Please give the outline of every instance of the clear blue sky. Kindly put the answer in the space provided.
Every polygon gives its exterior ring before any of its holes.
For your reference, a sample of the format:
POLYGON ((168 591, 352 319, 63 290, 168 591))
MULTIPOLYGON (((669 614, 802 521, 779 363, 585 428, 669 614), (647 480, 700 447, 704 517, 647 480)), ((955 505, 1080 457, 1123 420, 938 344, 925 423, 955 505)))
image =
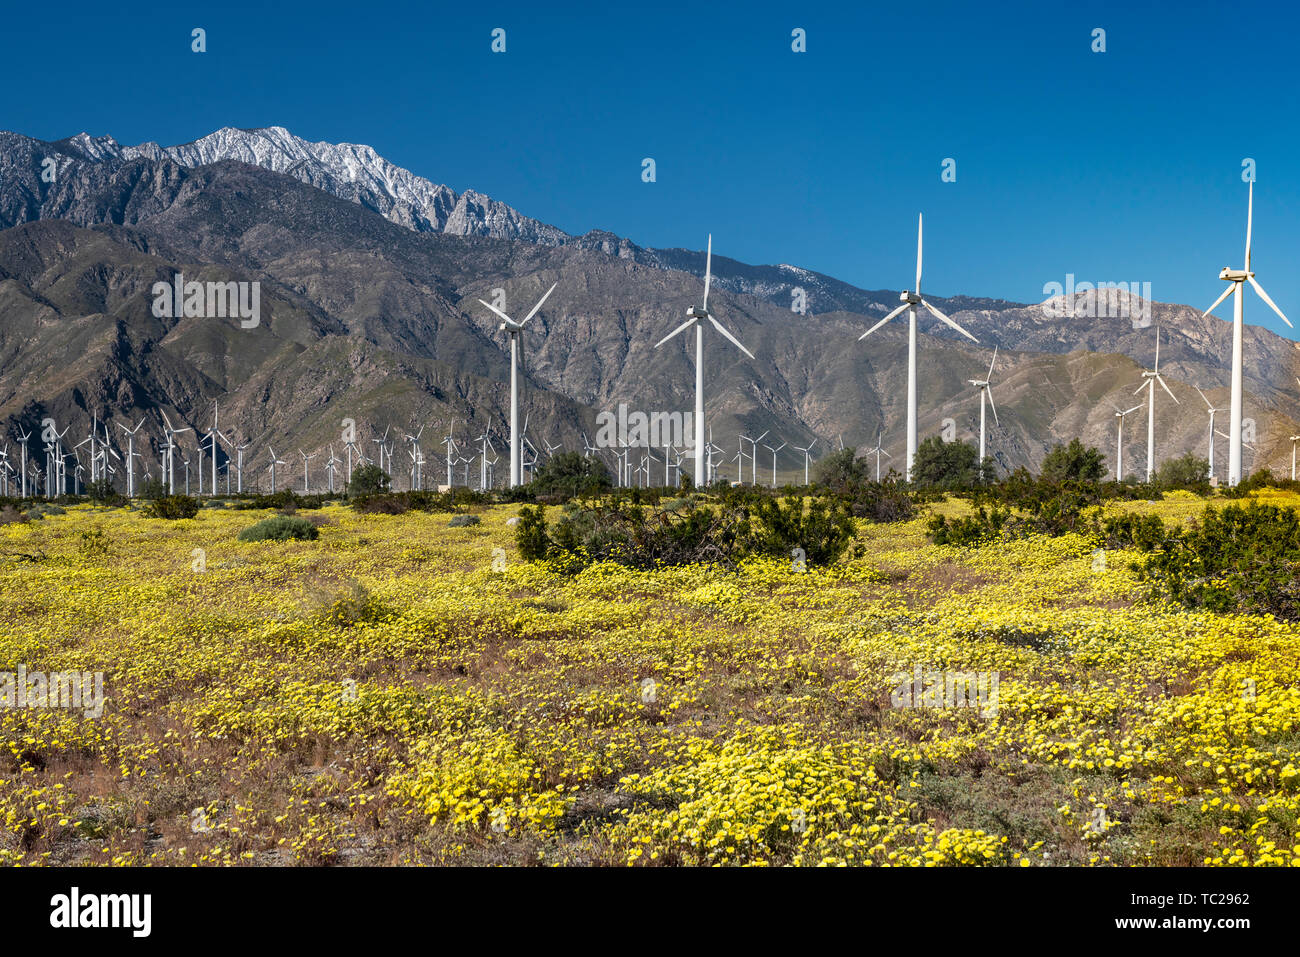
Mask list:
MULTIPOLYGON (((283 126, 308 139, 367 143, 395 163, 459 190, 475 188, 572 233, 603 227, 643 245, 701 247, 712 230, 717 252, 751 263, 793 262, 869 288, 910 286, 916 213, 926 212, 926 289, 937 297, 962 293, 1037 302, 1047 281, 1151 281, 1153 298, 1205 307, 1220 293, 1219 267, 1241 264, 1245 222, 1244 156, 1258 161, 1254 267, 1267 291, 1300 324, 1300 142, 1296 40, 1300 13, 1286 4, 1122 3, 913 4, 701 3, 588 4, 571 12, 540 3, 321 3, 181 3, 14 5, 7 11, 0 127, 51 140, 83 131, 128 142, 187 142, 222 126, 283 126), (190 53, 192 27, 206 28, 208 53, 190 53), (506 29, 507 53, 489 51, 494 27, 506 29), (656 159, 658 182, 641 182, 642 158, 656 159), (957 182, 940 182, 941 161, 957 160, 957 182), (791 52, 793 28, 807 30, 807 53, 791 52), (1106 29, 1106 53, 1090 51, 1096 27, 1106 29)), ((1286 333, 1284 325, 1248 292, 1247 320, 1286 333)))

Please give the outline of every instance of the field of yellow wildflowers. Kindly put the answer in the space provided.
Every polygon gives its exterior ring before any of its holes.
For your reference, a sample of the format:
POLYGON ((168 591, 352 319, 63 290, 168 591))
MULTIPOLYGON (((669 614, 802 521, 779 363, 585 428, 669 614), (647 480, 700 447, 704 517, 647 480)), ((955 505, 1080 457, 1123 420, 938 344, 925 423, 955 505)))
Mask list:
MULTIPOLYGON (((1300 865, 1300 627, 1269 619, 1193 613, 1150 599, 1123 552, 1097 553, 1084 537, 1034 538, 976 550, 930 545, 923 516, 903 525, 859 525, 863 556, 801 572, 788 561, 748 561, 733 572, 696 566, 645 573, 599 564, 569 578, 517 559, 507 505, 481 509, 482 524, 450 529, 447 514, 359 515, 338 504, 309 514, 321 523, 318 541, 240 543, 237 533, 270 513, 206 507, 193 520, 160 521, 130 509, 80 505, 38 521, 0 526, 0 670, 103 672, 103 715, 46 707, 0 708, 0 864, 427 864, 1300 865), (996 708, 898 707, 897 686, 917 672, 997 674, 996 708)), ((1201 500, 1174 494, 1162 502, 1123 505, 1177 521, 1200 513, 1201 500)))

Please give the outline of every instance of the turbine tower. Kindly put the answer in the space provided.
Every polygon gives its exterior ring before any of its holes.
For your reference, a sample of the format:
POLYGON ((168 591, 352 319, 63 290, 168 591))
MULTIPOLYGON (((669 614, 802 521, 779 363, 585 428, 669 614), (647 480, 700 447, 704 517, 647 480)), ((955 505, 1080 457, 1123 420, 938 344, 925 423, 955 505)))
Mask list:
POLYGON ((499 329, 509 333, 511 353, 510 488, 521 484, 521 436, 518 417, 519 410, 518 393, 518 367, 521 354, 519 338, 526 324, 538 311, 558 284, 554 282, 524 319, 517 322, 491 304, 479 299, 481 303, 502 319, 499 329))
POLYGON ((933 315, 974 342, 979 343, 976 338, 921 297, 920 292, 922 269, 922 217, 918 213, 918 236, 915 286, 913 290, 905 290, 900 294, 901 305, 888 314, 860 337, 859 342, 904 311, 908 311, 909 327, 908 377, 908 406, 906 472, 906 480, 911 480, 917 445, 917 305, 921 305, 933 315))
POLYGON ((1160 330, 1157 326, 1157 337, 1154 370, 1142 372, 1144 381, 1133 394, 1138 394, 1144 389, 1149 389, 1148 400, 1148 455, 1146 471, 1147 483, 1151 482, 1154 474, 1155 442, 1154 419, 1154 390, 1157 382, 1176 403, 1180 404, 1158 372, 1159 360, 1159 348, 1160 330))
POLYGON ((707 319, 718 332, 752 360, 756 358, 727 329, 720 324, 708 308, 708 298, 711 282, 711 234, 709 234, 706 256, 706 269, 703 299, 701 306, 692 306, 687 309, 687 320, 656 344, 657 348, 694 324, 696 333, 696 382, 694 419, 693 428, 695 469, 694 480, 697 486, 707 486, 704 410, 704 372, 703 327, 699 320, 707 319))
POLYGON ((1248 215, 1243 269, 1235 270, 1225 265, 1218 277, 1230 284, 1205 312, 1208 317, 1229 295, 1233 294, 1233 351, 1231 383, 1228 484, 1233 487, 1240 482, 1242 469, 1243 353, 1244 299, 1244 285, 1247 281, 1265 303, 1291 328, 1291 323, 1256 280, 1251 269, 1251 238, 1253 218, 1253 179, 1248 188, 1248 215))

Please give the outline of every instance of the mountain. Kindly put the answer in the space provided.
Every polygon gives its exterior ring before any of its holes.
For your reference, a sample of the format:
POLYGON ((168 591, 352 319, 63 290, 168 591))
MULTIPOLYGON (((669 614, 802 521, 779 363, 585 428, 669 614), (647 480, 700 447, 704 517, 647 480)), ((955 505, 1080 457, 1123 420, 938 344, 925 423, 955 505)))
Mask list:
MULTIPOLYGON (((553 281, 561 284, 529 329, 524 397, 532 434, 577 449, 598 413, 623 403, 645 411, 689 409, 694 357, 683 340, 652 349, 699 294, 703 252, 645 249, 611 233, 564 234, 481 197, 481 233, 454 224, 465 196, 393 167, 366 147, 311 144, 276 129, 220 132, 182 147, 122 147, 109 138, 74 137, 54 143, 0 133, 0 422, 7 437, 49 415, 83 437, 91 414, 125 423, 148 419, 149 457, 157 459, 160 411, 205 433, 216 401, 224 433, 253 445, 259 471, 264 447, 313 453, 338 444, 342 419, 354 418, 367 433, 427 427, 424 452, 443 469, 436 445, 454 419, 461 446, 491 423, 498 437, 505 432, 509 368, 505 341, 479 300, 502 288, 510 309, 527 309, 553 281), (188 279, 261 283, 262 321, 248 330, 234 320, 156 317, 151 289, 180 272, 188 279), (54 183, 40 177, 53 164, 54 183)), ((759 357, 752 363, 714 335, 707 351, 708 410, 715 441, 731 450, 737 431, 771 431, 792 445, 873 442, 879 428, 899 464, 906 374, 906 326, 895 321, 861 344, 855 339, 898 301, 898 292, 865 290, 794 266, 754 266, 714 256, 719 318, 759 357), (810 310, 802 316, 789 308, 796 285, 808 293, 810 310)), ((977 398, 966 382, 987 370, 992 345, 1001 346, 993 387, 1001 425, 990 432, 990 448, 1003 468, 1037 464, 1053 442, 1078 436, 1110 453, 1114 443, 1112 404, 1126 408, 1154 349, 1154 331, 1078 295, 1055 317, 1043 306, 965 297, 933 301, 982 340, 977 347, 929 319, 921 323, 921 431, 933 435, 950 419, 961 438, 978 428, 977 398)), ((1157 409, 1161 455, 1205 448, 1207 418, 1193 384, 1225 406, 1231 326, 1182 306, 1152 303, 1151 318, 1165 329, 1160 366, 1183 405, 1161 398, 1157 409)), ((1296 433, 1296 344, 1254 326, 1247 329, 1247 414, 1256 420, 1259 463, 1290 461, 1286 436, 1296 433)), ((1126 462, 1145 467, 1141 423, 1130 418, 1126 462)), ((786 448, 779 465, 791 471, 803 461, 786 448)))

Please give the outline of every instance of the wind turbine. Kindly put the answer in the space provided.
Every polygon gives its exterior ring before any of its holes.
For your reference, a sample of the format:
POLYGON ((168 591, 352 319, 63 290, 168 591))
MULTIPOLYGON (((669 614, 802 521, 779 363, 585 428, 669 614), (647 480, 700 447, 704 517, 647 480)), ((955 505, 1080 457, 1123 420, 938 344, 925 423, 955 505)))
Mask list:
MULTIPOLYGON (((764 430, 766 431, 756 438, 752 439, 744 435, 739 436, 740 442, 737 444, 743 444, 743 441, 750 441, 752 446, 751 463, 751 484, 757 486, 756 458, 758 443, 767 435, 770 430, 764 430)), ((743 474, 737 476, 743 480, 743 474)))
POLYGON ((28 442, 30 438, 30 432, 19 431, 18 440, 22 447, 21 458, 21 493, 24 500, 27 496, 27 464, 28 442))
POLYGON ((1140 404, 1127 410, 1120 411, 1116 406, 1117 428, 1117 449, 1116 482, 1123 482, 1122 456, 1122 427, 1124 417, 1140 409, 1140 404))
POLYGON ((271 493, 274 494, 276 489, 276 464, 281 465, 288 464, 283 460, 278 459, 272 448, 268 446, 271 458, 270 464, 271 478, 271 493))
POLYGON ((1205 312, 1208 317, 1229 295, 1233 294, 1233 349, 1230 410, 1228 484, 1235 487, 1241 480, 1243 388, 1244 283, 1248 282, 1265 303, 1291 328, 1291 323, 1256 280, 1251 269, 1251 239, 1253 216, 1253 178, 1248 189, 1248 215, 1243 268, 1236 271, 1225 265, 1218 278, 1231 284, 1205 312))
POLYGON ((521 447, 518 415, 519 411, 518 392, 518 369, 520 357, 520 345, 519 338, 526 324, 538 311, 552 292, 558 283, 553 283, 524 319, 517 322, 491 304, 479 299, 482 304, 503 320, 499 329, 508 333, 510 341, 511 357, 510 480, 510 488, 520 484, 521 474, 521 447))
POLYGON ((329 457, 327 460, 326 467, 328 475, 328 490, 331 497, 335 493, 334 480, 335 472, 337 465, 341 463, 334 455, 332 444, 329 447, 329 457))
POLYGON ((814 439, 807 448, 792 446, 797 451, 803 452, 805 456, 805 486, 809 485, 809 472, 810 454, 811 450, 816 443, 816 439, 814 439))
POLYGON ((996 345, 994 353, 987 375, 984 380, 968 380, 970 385, 976 386, 980 393, 980 421, 979 466, 982 470, 985 457, 985 427, 986 423, 985 398, 992 409, 996 427, 998 423, 995 404, 992 399, 990 382, 998 350, 996 345))
POLYGON ((1216 409, 1201 390, 1197 389, 1198 393, 1206 403, 1209 415, 1209 424, 1208 457, 1209 465, 1208 477, 1212 480, 1214 479, 1215 457, 1215 437, 1214 418, 1216 413, 1226 411, 1225 409, 1216 409))
POLYGON ((176 429, 172 427, 166 413, 160 411, 166 425, 167 447, 166 464, 168 491, 169 495, 175 495, 174 456, 176 446, 174 440, 175 435, 191 430, 190 427, 176 429))
POLYGON ((783 442, 781 445, 774 448, 766 443, 763 446, 772 452, 772 482, 771 487, 775 489, 777 480, 776 475, 776 461, 777 453, 785 447, 787 443, 783 442))
POLYGON ((979 343, 976 338, 920 296, 922 269, 922 217, 918 213, 918 232, 916 277, 914 290, 905 290, 900 294, 901 305, 889 313, 860 337, 859 341, 878 329, 905 310, 908 312, 909 329, 908 376, 908 413, 907 432, 906 479, 910 482, 917 448, 917 315, 916 306, 921 305, 933 315, 974 342, 979 343))
POLYGON ((236 447, 237 459, 237 494, 242 494, 242 460, 244 450, 250 446, 247 442, 236 447))
MULTIPOLYGON (((865 450, 867 454, 876 454, 876 482, 880 484, 881 478, 881 465, 880 456, 893 457, 883 450, 883 430, 878 435, 878 441, 876 446, 870 449, 865 450)), ((981 456, 980 461, 983 462, 983 450, 981 446, 981 456)), ((983 413, 980 418, 983 420, 983 413)))
POLYGON ((1146 473, 1148 482, 1152 481, 1154 470, 1154 443, 1155 439, 1154 422, 1154 389, 1157 382, 1177 404, 1180 404, 1159 374, 1158 370, 1160 330, 1157 326, 1157 338, 1154 370, 1142 372, 1144 382, 1133 394, 1138 394, 1144 389, 1149 389, 1148 402, 1148 456, 1146 473))
POLYGON ((704 356, 702 319, 707 319, 718 332, 752 360, 756 358, 727 329, 720 324, 708 308, 708 298, 711 282, 711 234, 709 234, 706 256, 706 271, 702 305, 689 307, 685 321, 655 345, 656 349, 694 324, 696 333, 696 381, 693 435, 695 442, 695 476, 697 484, 706 473, 704 418, 704 356))
POLYGON ((299 448, 299 454, 303 461, 304 467, 304 495, 309 494, 309 460, 318 453, 306 454, 299 448))

